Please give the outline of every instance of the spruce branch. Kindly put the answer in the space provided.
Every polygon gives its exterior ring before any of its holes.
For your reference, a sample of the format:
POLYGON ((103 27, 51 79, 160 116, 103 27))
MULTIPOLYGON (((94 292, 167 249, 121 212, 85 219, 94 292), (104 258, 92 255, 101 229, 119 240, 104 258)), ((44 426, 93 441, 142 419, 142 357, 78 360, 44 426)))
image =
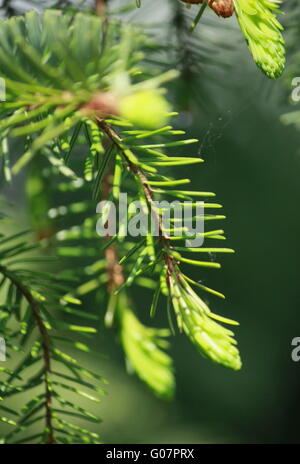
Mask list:
MULTIPOLYGON (((0 46, 0 67, 7 79, 8 97, 1 109, 3 116, 0 132, 4 145, 5 174, 8 179, 29 163, 36 167, 29 178, 29 186, 40 182, 39 189, 27 188, 32 204, 39 204, 39 218, 44 216, 51 202, 45 191, 70 192, 67 200, 63 194, 58 198, 63 204, 50 206, 49 216, 56 219, 46 224, 46 238, 54 242, 59 255, 74 259, 87 259, 90 264, 84 267, 80 284, 68 294, 71 305, 92 292, 103 295, 107 301, 106 324, 116 324, 128 363, 141 379, 160 397, 170 398, 174 391, 174 376, 171 357, 164 351, 168 344, 165 338, 171 331, 147 327, 139 321, 133 309, 132 287, 137 286, 154 290, 149 316, 155 317, 160 295, 166 296, 168 318, 172 327, 172 316, 169 310, 172 304, 179 329, 185 333, 205 356, 228 367, 239 369, 240 361, 232 332, 216 322, 234 323, 213 313, 192 287, 223 297, 223 295, 191 279, 182 273, 181 262, 197 266, 219 268, 219 263, 188 258, 184 253, 229 253, 232 249, 213 247, 191 249, 178 245, 185 236, 175 237, 172 232, 178 227, 175 222, 167 231, 162 222, 162 212, 155 210, 154 216, 159 232, 157 240, 148 230, 147 236, 140 241, 120 240, 118 235, 100 240, 96 233, 96 217, 93 208, 93 203, 87 199, 92 188, 94 201, 101 197, 117 200, 122 188, 128 193, 130 200, 138 198, 144 199, 149 216, 156 198, 172 197, 182 202, 188 199, 195 208, 198 197, 213 197, 214 193, 180 190, 180 186, 189 183, 189 179, 177 179, 163 174, 165 168, 201 163, 199 157, 167 155, 166 151, 194 143, 195 139, 169 141, 171 137, 185 133, 168 125, 171 108, 164 95, 162 85, 177 76, 177 72, 157 73, 144 64, 141 49, 147 49, 148 41, 138 29, 124 28, 117 22, 105 27, 102 18, 85 14, 74 15, 70 29, 68 16, 48 10, 42 17, 33 12, 20 19, 1 23, 8 40, 0 46), (27 137, 25 152, 10 171, 9 148, 11 137, 27 137), (49 238, 60 218, 67 218, 67 226, 49 238), (16 36, 16 47, 10 48, 9 37, 16 36), (84 201, 81 196, 76 202, 76 193, 84 192, 84 201)), ((74 369, 73 362, 56 347, 52 354, 52 362, 61 361, 68 368, 74 369)), ((202 233, 207 240, 224 240, 223 230, 218 229, 202 233)), ((225 216, 204 212, 203 221, 220 220, 225 216)), ((65 313, 85 316, 84 312, 68 306, 65 313)), ((69 405, 53 391, 52 399, 65 406, 69 405)), ((206 202, 206 212, 221 206, 206 202)), ((44 225, 36 219, 37 226, 44 231, 44 225)), ((82 332, 90 330, 83 327, 82 332)))
MULTIPOLYGON (((184 261, 204 267, 207 263, 199 261, 193 261, 182 257, 173 247, 163 229, 161 216, 156 211, 155 220, 159 229, 159 240, 162 252, 161 255, 166 267, 165 274, 168 290, 168 294, 172 301, 179 326, 189 337, 196 345, 204 355, 209 357, 214 361, 234 369, 239 369, 241 366, 238 350, 234 347, 235 342, 232 338, 233 333, 212 321, 214 319, 231 324, 235 324, 235 322, 213 314, 196 293, 191 288, 189 284, 182 275, 179 266, 179 261, 184 261)), ((124 142, 117 132, 103 121, 98 119, 97 121, 100 130, 104 132, 122 155, 131 171, 138 180, 143 191, 146 202, 148 206, 150 217, 154 204, 153 191, 142 168, 128 157, 128 153, 124 147, 124 142)))
POLYGON ((52 403, 52 396, 51 385, 49 381, 49 375, 51 372, 51 353, 49 335, 45 324, 41 315, 40 303, 24 285, 21 281, 16 278, 7 268, 0 265, 0 274, 11 282, 29 304, 35 319, 40 335, 42 342, 44 365, 43 369, 44 373, 45 393, 45 416, 47 435, 45 441, 47 444, 51 444, 55 443, 54 434, 52 403))
MULTIPOLYGON (((101 376, 82 368, 76 359, 61 350, 61 344, 69 343, 79 350, 89 351, 89 347, 78 341, 72 341, 72 334, 89 334, 97 332, 94 328, 67 322, 61 315, 67 313, 82 317, 82 312, 71 308, 74 303, 78 305, 79 301, 64 295, 73 279, 70 275, 58 276, 45 272, 25 268, 25 263, 42 263, 47 259, 35 255, 31 257, 30 252, 38 252, 38 247, 18 240, 26 234, 22 232, 11 236, 4 235, 0 240, 0 279, 2 291, 6 287, 0 309, 1 319, 1 332, 6 340, 9 361, 14 362, 13 350, 18 347, 18 351, 25 350, 25 354, 21 356, 18 365, 13 369, 6 369, 2 372, 8 377, 2 380, 1 393, 2 400, 9 400, 11 396, 28 392, 32 389, 43 387, 43 390, 34 394, 19 412, 1 405, 1 408, 13 415, 15 427, 4 438, 5 443, 20 443, 26 440, 52 444, 60 442, 69 442, 71 437, 75 436, 72 431, 77 426, 63 419, 64 414, 98 422, 98 418, 74 402, 65 400, 62 391, 72 391, 75 395, 97 401, 97 398, 84 391, 86 387, 101 393, 101 388, 83 380, 82 375, 101 381, 101 376), (39 432, 32 436, 27 432, 33 424, 37 425, 43 420, 46 426, 40 425, 39 432), (35 369, 28 378, 27 368, 35 369), (26 438, 18 438, 18 434, 27 433, 26 438), (64 375, 66 368, 70 370, 71 376, 64 375), (35 328, 39 334, 35 336, 35 328)), ((76 437, 78 442, 96 442, 98 435, 78 427, 76 437)), ((13 422, 9 417, 8 424, 13 422)))

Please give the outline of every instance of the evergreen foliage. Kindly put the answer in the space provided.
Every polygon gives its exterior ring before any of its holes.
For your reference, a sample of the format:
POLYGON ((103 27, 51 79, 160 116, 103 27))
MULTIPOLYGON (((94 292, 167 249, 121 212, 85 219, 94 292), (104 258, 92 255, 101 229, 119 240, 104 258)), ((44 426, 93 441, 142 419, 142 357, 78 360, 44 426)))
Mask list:
MULTIPOLYGON (((209 295, 224 298, 222 294, 188 277, 188 265, 204 269, 221 267, 211 256, 234 251, 217 245, 225 238, 223 228, 217 225, 225 216, 217 212, 222 206, 213 200, 214 192, 187 189, 190 179, 175 175, 176 169, 195 165, 195 170, 202 161, 197 152, 198 140, 188 138, 177 125, 173 106, 166 97, 166 91, 181 74, 200 72, 185 58, 197 57, 180 1, 172 2, 176 29, 184 31, 184 52, 181 57, 184 66, 170 69, 158 61, 158 56, 165 52, 164 46, 156 43, 149 27, 149 33, 121 21, 123 10, 131 10, 129 6, 107 13, 104 2, 98 1, 95 8, 76 8, 72 2, 54 3, 42 13, 33 11, 17 16, 12 2, 4 2, 3 8, 9 19, 1 19, 0 74, 6 82, 6 100, 0 106, 1 182, 13 183, 21 171, 26 174, 26 193, 31 213, 32 226, 40 244, 27 238, 26 232, 2 233, 0 240, 0 274, 1 282, 0 332, 6 340, 10 367, 1 368, 1 419, 10 429, 2 442, 91 443, 100 441, 97 433, 77 424, 72 418, 94 422, 100 420, 80 404, 83 397, 98 402, 104 380, 99 374, 82 367, 74 352, 81 351, 92 355, 95 344, 88 340, 97 332, 100 317, 117 331, 129 371, 133 371, 159 398, 172 399, 175 389, 173 360, 168 353, 172 333, 183 332, 204 357, 233 370, 241 369, 241 362, 233 332, 228 327, 238 323, 212 312, 205 299, 209 295), (129 203, 141 199, 148 221, 145 237, 125 237, 120 228, 110 237, 98 237, 96 206, 100 200, 111 200, 118 210, 121 193, 127 193, 129 203), (186 231, 177 227, 175 217, 171 228, 165 229, 163 219, 164 209, 156 207, 156 201, 189 201, 194 212, 203 200, 205 231, 197 235, 205 240, 205 247, 185 247, 186 231), (135 287, 150 290, 154 296, 148 312, 153 320, 162 299, 169 328, 165 329, 150 327, 143 322, 146 309, 134 304, 135 287), (66 270, 60 274, 54 268, 45 270, 45 262, 55 256, 66 261, 66 270), (24 395, 26 402, 20 411, 10 406, 9 399, 16 394, 24 395), (154 237, 149 225, 153 212, 159 234, 154 237), (89 310, 90 301, 94 301, 93 312, 89 310)), ((271 11, 278 11, 277 2, 261 0, 250 5, 238 0, 233 3, 242 29, 257 63, 269 77, 278 77, 284 66, 284 51, 279 24, 271 11)), ((171 43, 174 54, 179 50, 171 43)), ((142 1, 136 7, 143 8, 142 1)))

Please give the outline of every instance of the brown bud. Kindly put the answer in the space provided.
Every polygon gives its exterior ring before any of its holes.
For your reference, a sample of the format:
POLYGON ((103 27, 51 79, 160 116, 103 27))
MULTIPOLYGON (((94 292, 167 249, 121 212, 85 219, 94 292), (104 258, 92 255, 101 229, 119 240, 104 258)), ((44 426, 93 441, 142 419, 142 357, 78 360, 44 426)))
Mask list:
MULTIPOLYGON (((213 9, 218 16, 221 16, 225 18, 229 17, 233 15, 234 9, 233 0, 207 0, 207 2, 211 9, 213 9)), ((203 0, 181 0, 184 2, 190 4, 201 4, 205 1, 203 0)))
POLYGON ((233 0, 208 0, 208 4, 215 12, 218 16, 221 16, 225 18, 229 17, 233 15, 234 9, 233 0))

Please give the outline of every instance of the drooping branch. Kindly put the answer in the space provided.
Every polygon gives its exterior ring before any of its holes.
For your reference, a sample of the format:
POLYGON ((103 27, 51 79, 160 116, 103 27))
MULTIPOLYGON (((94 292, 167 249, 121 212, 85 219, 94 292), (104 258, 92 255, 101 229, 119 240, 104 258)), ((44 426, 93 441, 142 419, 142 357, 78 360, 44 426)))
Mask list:
MULTIPOLYGON (((164 260, 162 279, 155 295, 159 295, 159 291, 166 295, 172 303, 179 329, 185 333, 202 353, 214 361, 227 367, 237 370, 241 367, 240 357, 233 338, 233 332, 218 323, 236 324, 235 322, 214 314, 203 300, 192 288, 190 284, 199 286, 181 272, 180 263, 185 262, 198 266, 219 268, 221 264, 204 261, 193 260, 182 256, 178 251, 192 251, 188 248, 172 247, 171 238, 163 227, 163 218, 160 212, 156 207, 154 196, 155 192, 151 187, 143 168, 134 159, 134 154, 130 155, 124 141, 114 129, 102 119, 96 119, 99 129, 111 140, 126 163, 129 170, 133 173, 142 191, 149 210, 149 215, 153 215, 159 231, 158 240, 160 247, 159 257, 164 260)), ((232 252, 232 249, 215 249, 201 248, 193 248, 193 252, 210 252, 211 250, 223 252, 232 252)), ((157 264, 157 258, 152 262, 157 264)), ((211 238, 215 238, 211 233, 211 238)))

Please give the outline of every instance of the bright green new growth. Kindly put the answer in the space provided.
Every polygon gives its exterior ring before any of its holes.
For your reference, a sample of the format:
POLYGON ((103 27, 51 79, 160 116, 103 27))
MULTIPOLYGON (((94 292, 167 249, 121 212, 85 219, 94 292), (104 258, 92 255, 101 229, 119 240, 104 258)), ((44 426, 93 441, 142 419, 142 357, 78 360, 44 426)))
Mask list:
POLYGON ((284 40, 281 33, 283 28, 273 12, 280 13, 279 4, 282 2, 279 0, 234 0, 235 9, 241 29, 244 35, 254 59, 256 63, 269 78, 278 78, 283 72, 285 65, 285 55, 284 40))
POLYGON ((178 324, 205 357, 209 358, 213 361, 235 370, 241 369, 241 362, 238 349, 235 347, 236 341, 233 339, 234 333, 213 320, 215 319, 228 324, 239 325, 234 321, 213 314, 204 302, 194 291, 189 284, 186 279, 181 277, 171 279, 171 296, 173 304, 177 317, 178 324))
POLYGON ((175 382, 172 365, 172 358, 163 351, 163 349, 169 348, 170 343, 163 338, 170 336, 170 331, 166 329, 159 329, 147 327, 141 323, 130 309, 127 304, 121 307, 119 313, 121 329, 120 337, 128 363, 128 369, 133 371, 153 390, 156 395, 165 399, 170 399, 174 396, 175 382))
POLYGON ((170 110, 168 103, 157 90, 142 90, 144 91, 139 91, 131 95, 126 96, 120 99, 120 112, 123 117, 139 127, 149 129, 156 129, 166 124, 170 110))

